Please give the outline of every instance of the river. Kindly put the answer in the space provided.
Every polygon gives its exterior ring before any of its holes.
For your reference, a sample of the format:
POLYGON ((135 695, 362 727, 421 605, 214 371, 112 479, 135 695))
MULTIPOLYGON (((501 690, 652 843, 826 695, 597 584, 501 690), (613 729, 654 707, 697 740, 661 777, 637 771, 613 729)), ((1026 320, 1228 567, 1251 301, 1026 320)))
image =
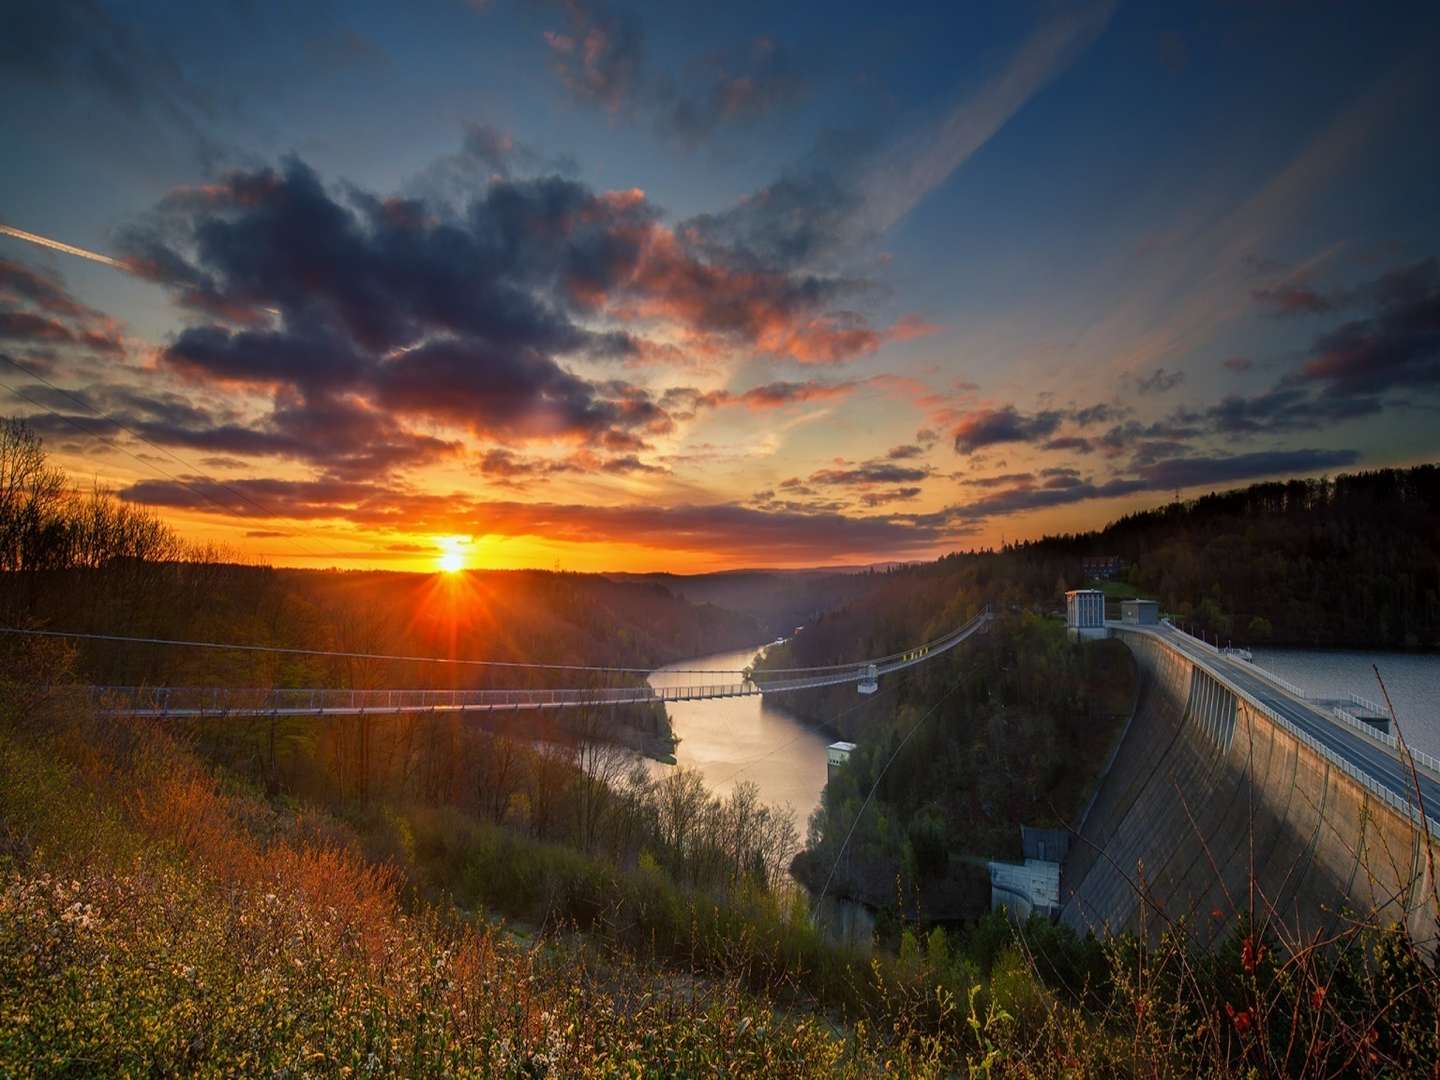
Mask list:
MULTIPOLYGON (((711 790, 722 797, 728 795, 737 783, 747 780, 758 785, 761 802, 777 807, 790 807, 802 836, 812 811, 818 806, 827 773, 825 749, 831 739, 772 701, 758 696, 667 703, 665 707, 678 742, 676 763, 698 770, 711 790)), ((676 674, 673 669, 744 669, 764 650, 761 646, 685 660, 654 671, 648 681, 656 688, 707 680, 703 676, 676 674)), ((651 761, 652 774, 657 777, 674 767, 651 761)), ((738 681, 739 676, 716 676, 714 682, 738 681)))
POLYGON ((1440 757, 1440 654, 1352 650, 1273 648, 1253 648, 1254 662, 1307 690, 1339 697, 1352 692, 1375 703, 1385 703, 1372 666, 1378 668, 1392 701, 1403 734, 1415 748, 1440 757))

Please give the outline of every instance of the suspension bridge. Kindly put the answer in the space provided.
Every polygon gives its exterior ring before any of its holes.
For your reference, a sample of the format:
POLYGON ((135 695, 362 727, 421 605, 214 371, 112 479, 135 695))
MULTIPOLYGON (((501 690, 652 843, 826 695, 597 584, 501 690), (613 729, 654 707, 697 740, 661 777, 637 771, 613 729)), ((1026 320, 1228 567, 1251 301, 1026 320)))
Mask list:
MULTIPOLYGON (((655 704, 784 693, 852 683, 863 693, 873 692, 879 678, 922 664, 952 649, 987 628, 993 617, 988 605, 980 613, 940 637, 893 654, 844 664, 754 671, 747 669, 681 669, 681 673, 705 676, 707 680, 676 685, 586 686, 566 688, 468 689, 231 688, 221 687, 93 686, 83 688, 98 715, 113 717, 197 718, 224 716, 339 716, 373 714, 493 712, 655 704), (725 681, 714 681, 720 675, 736 676, 725 681)), ((579 665, 478 661, 336 653, 208 643, 167 642, 208 648, 290 652, 407 661, 423 660, 513 668, 556 669, 588 672, 597 677, 653 673, 651 669, 587 667, 579 665)), ((127 640, 113 637, 54 632, 54 636, 127 640)))

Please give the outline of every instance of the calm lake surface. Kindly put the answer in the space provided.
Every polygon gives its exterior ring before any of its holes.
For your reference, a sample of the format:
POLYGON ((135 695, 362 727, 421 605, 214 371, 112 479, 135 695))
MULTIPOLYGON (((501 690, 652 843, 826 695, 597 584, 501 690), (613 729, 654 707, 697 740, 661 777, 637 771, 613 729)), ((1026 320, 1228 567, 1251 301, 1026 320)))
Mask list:
POLYGON ((1253 648, 1254 662, 1307 690, 1342 696, 1349 691, 1378 704, 1385 703, 1371 665, 1377 666, 1387 688, 1404 736, 1416 748, 1440 757, 1440 655, 1376 651, 1253 648))
MULTIPOLYGON (((756 696, 691 702, 674 702, 665 704, 673 729, 680 741, 676 751, 677 763, 700 771, 712 792, 727 797, 738 781, 753 781, 759 788, 761 801, 776 807, 790 806, 802 836, 810 814, 819 803, 826 778, 825 748, 831 740, 778 705, 756 696)), ((681 661, 652 673, 648 680, 655 688, 710 680, 702 676, 669 673, 676 668, 714 668, 741 669, 751 664, 764 647, 758 647, 681 661)), ((651 761, 649 766, 657 778, 673 767, 651 761)), ((714 676, 713 682, 738 681, 738 676, 714 676)))

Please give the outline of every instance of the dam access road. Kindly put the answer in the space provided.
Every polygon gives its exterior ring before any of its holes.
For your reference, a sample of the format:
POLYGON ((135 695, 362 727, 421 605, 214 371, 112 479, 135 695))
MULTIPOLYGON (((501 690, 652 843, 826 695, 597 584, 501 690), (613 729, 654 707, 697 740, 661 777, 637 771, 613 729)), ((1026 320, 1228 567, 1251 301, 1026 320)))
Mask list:
POLYGON ((1413 776, 1407 763, 1381 742, 1340 722, 1312 703, 1300 700, 1272 682, 1250 664, 1213 653, 1188 635, 1170 626, 1155 628, 1129 628, 1133 631, 1156 633, 1195 662, 1280 715, 1331 751, 1355 765, 1402 800, 1414 803, 1417 777, 1425 811, 1431 819, 1440 819, 1440 777, 1419 761, 1413 776))

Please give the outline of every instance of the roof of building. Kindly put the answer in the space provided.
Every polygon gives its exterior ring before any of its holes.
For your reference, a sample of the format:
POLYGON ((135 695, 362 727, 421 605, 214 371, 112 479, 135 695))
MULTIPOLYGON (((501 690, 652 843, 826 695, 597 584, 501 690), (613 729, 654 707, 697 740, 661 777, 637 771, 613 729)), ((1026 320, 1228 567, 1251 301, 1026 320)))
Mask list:
POLYGON ((852 751, 856 748, 857 744, 846 741, 838 741, 829 745, 827 749, 841 750, 847 752, 852 751))

